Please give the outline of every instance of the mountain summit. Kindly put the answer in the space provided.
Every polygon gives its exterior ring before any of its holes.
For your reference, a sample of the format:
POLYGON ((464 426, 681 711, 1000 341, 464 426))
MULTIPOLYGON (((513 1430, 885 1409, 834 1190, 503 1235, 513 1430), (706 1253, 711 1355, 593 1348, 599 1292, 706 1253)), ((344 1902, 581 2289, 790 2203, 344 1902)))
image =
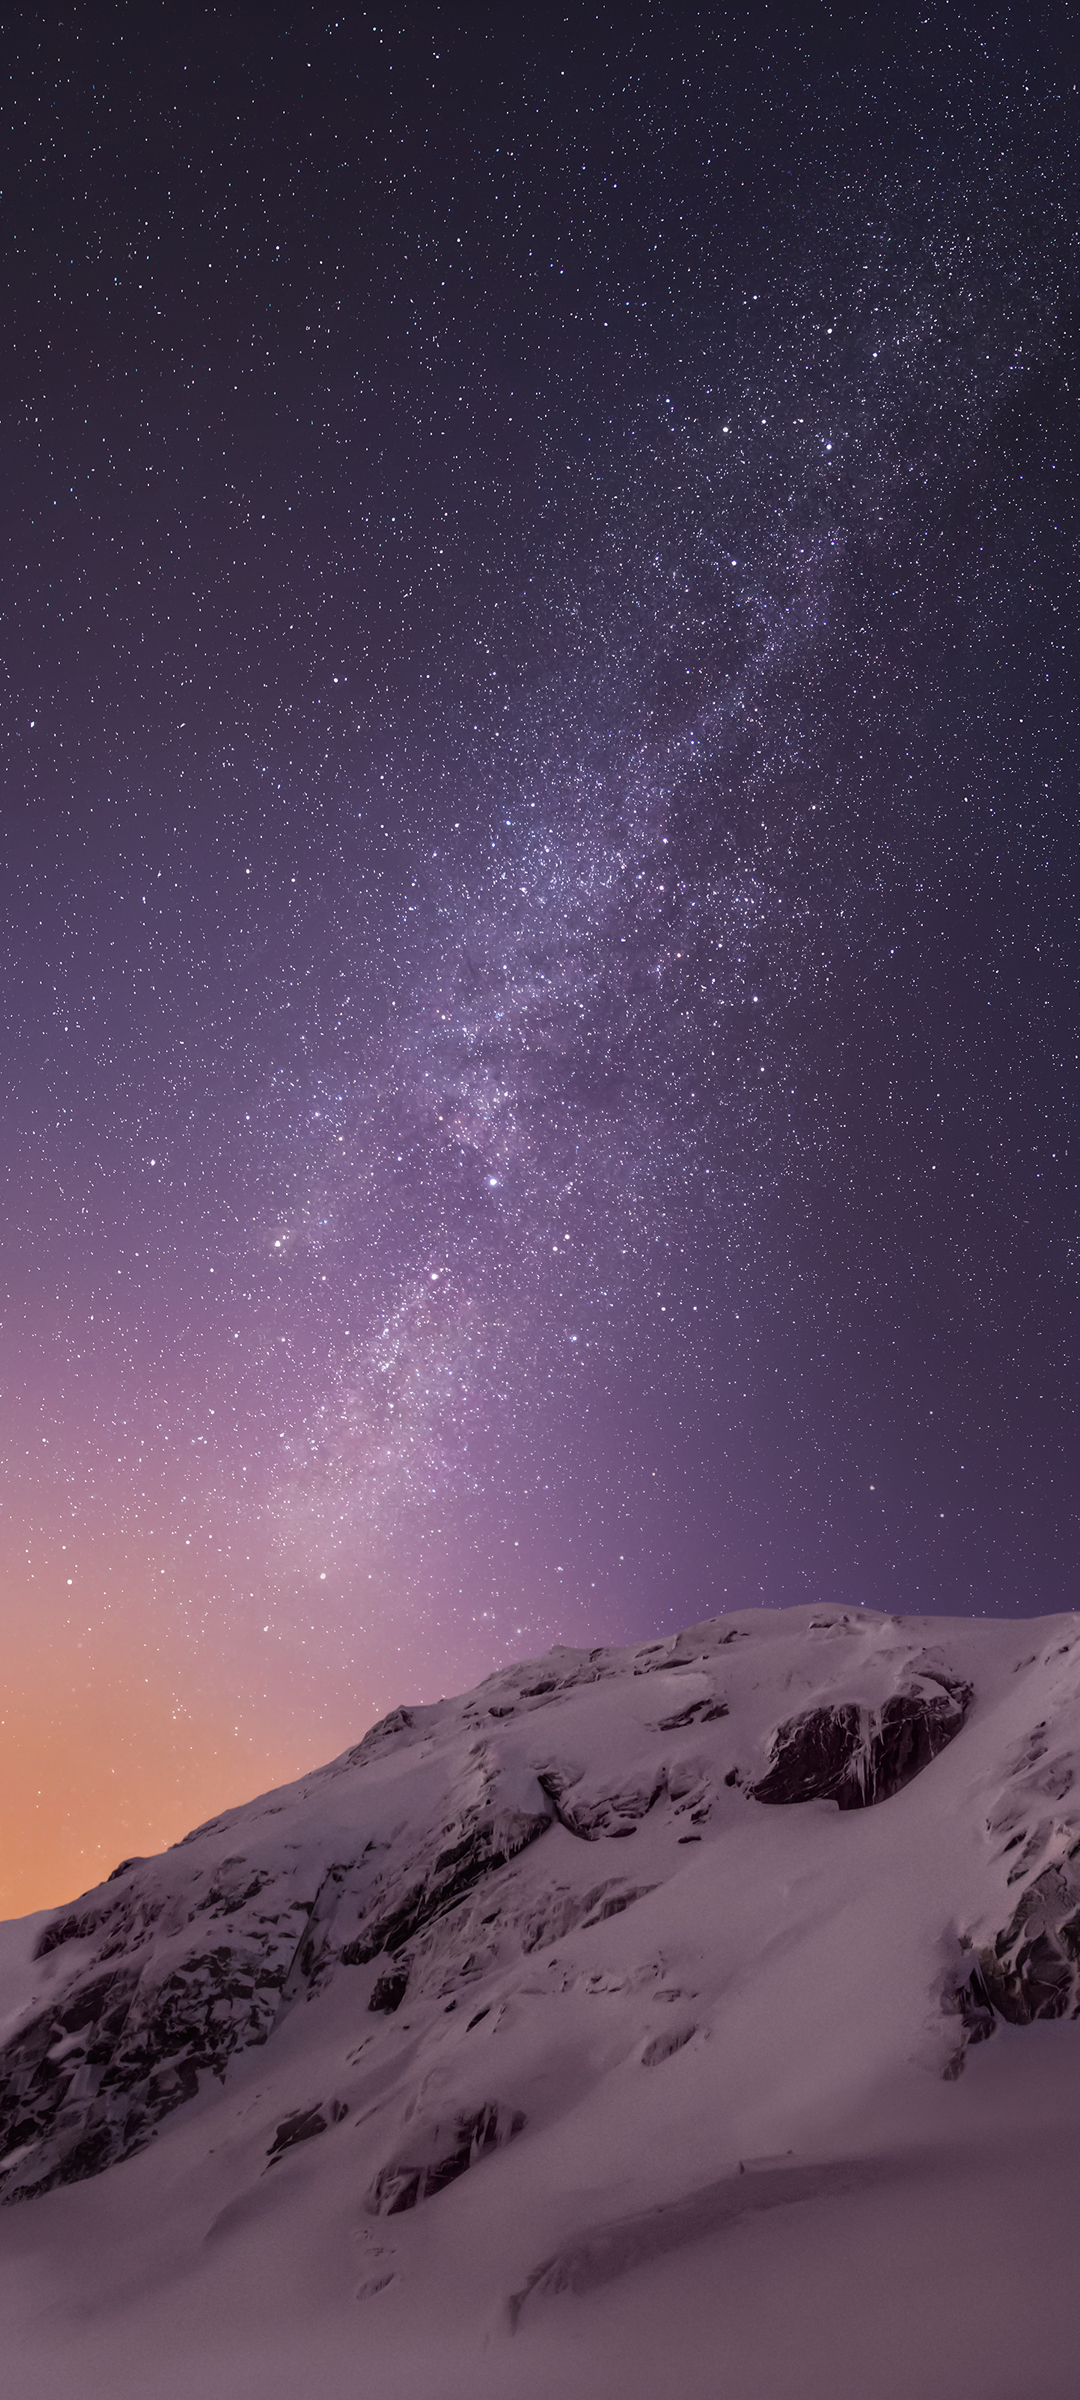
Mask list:
POLYGON ((28 2400, 66 2393, 242 2400, 348 2395, 523 2400, 545 2393, 751 2399, 959 2392, 1072 2394, 1065 2302, 1079 2225, 1080 2035, 1050 2021, 1080 2014, 1080 1618, 994 1622, 897 1618, 830 1607, 728 1616, 632 1649, 567 1650, 495 1675, 466 1698, 398 1709, 326 1769, 203 1825, 161 1858, 130 1860, 74 1904, 0 1931, 0 2338, 28 2400))

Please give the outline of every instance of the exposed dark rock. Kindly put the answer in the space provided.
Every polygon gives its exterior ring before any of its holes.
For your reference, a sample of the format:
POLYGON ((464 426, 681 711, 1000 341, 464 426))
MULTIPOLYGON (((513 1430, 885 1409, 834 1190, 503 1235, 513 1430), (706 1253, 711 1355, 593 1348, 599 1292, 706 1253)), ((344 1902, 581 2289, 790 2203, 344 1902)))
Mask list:
POLYGON ((401 2006, 407 1992, 409 1977, 407 1969, 393 1969, 378 1978, 373 1988, 368 2005, 371 2012, 393 2013, 401 2006))
POLYGON ((772 1742, 772 1762, 767 1775, 749 1788, 751 1797, 768 1804, 789 1804, 816 1798, 833 1798, 848 1775, 860 1743, 860 1711, 853 1703, 837 1707, 818 1708, 781 1725, 772 1742))
POLYGON ((288 2149, 303 2143, 327 2130, 329 2125, 341 2122, 348 2114, 348 2104, 336 2099, 291 2115, 278 2126, 268 2154, 271 2165, 288 2149))
POLYGON ((387 2215, 405 2212, 461 2176, 482 2157, 504 2146, 525 2127, 525 2113, 490 2101, 451 2120, 418 2131, 407 2153, 385 2165, 376 2178, 366 2203, 371 2214, 387 2215))
POLYGON ((612 1879, 592 1887, 582 1894, 559 1885, 550 1889, 519 1919, 518 1934, 522 1951, 526 1955, 551 1945, 578 1926, 597 1924, 619 1913, 656 1887, 628 1885, 620 1879, 612 1879))
POLYGON ((307 1921, 283 1984, 282 1997, 286 2006, 314 1985, 332 1950, 333 1926, 343 1889, 356 1874, 358 1861, 333 1862, 324 1875, 313 1901, 309 1903, 293 1903, 293 1909, 306 1909, 307 1921))
POLYGON ((1020 1898, 1008 1926, 978 1954, 978 1965, 988 2001, 1007 2022, 1018 2025, 1080 2013, 1080 1888, 1065 1865, 1052 1865, 1036 1878, 1020 1898))
POLYGON ((873 1713, 850 1703, 815 1709, 780 1726, 772 1743, 772 1763, 767 1774, 749 1789, 751 1797, 768 1804, 789 1804, 817 1798, 834 1799, 842 1810, 868 1806, 894 1795, 947 1745, 963 1725, 972 1690, 967 1685, 936 1683, 931 1691, 915 1690, 896 1694, 873 1713))
POLYGON ((35 1960, 42 1959, 61 1946, 72 1941, 89 1938, 100 1929, 110 1912, 99 1907, 84 1912, 71 1914, 63 1918, 55 1920, 44 1928, 38 1938, 33 1954, 35 1960))
POLYGON ((651 1776, 646 1782, 615 1791, 586 1793, 579 1790, 581 1775, 553 1766, 538 1773, 539 1784, 551 1802, 557 1821, 576 1838, 592 1841, 608 1838, 623 1838, 636 1832, 638 1822, 658 1800, 665 1787, 665 1775, 651 1776))
POLYGON ((1043 1933, 1022 1944, 1012 1969, 1002 1969, 991 1951, 983 1955, 984 1980, 988 1991, 998 2012, 1013 2024, 1026 2024, 1037 2018, 1056 2018, 1069 2012, 1074 1992, 1074 1975, 1068 1962, 1062 1959, 1053 1938, 1043 1933))
POLYGON ((377 1915, 348 1946, 349 1963, 366 1963, 384 1951, 396 1952, 435 1917, 451 1907, 485 1876, 503 1866, 550 1827, 552 1819, 547 1812, 535 1815, 513 1812, 498 1820, 483 1822, 438 1854, 430 1871, 412 1885, 387 1913, 377 1915))
POLYGON ((715 1699, 703 1699, 689 1704, 686 1708, 658 1722, 660 1730, 666 1731, 680 1729, 695 1723, 707 1723, 726 1717, 729 1713, 726 1703, 715 1699))
POLYGON ((941 1688, 928 1694, 921 1692, 901 1693, 886 1701, 870 1742, 870 1753, 865 1772, 854 1775, 855 1786, 863 1785, 859 1799, 842 1801, 841 1805, 869 1805, 898 1791, 937 1756, 962 1728, 972 1695, 970 1686, 954 1685, 951 1689, 941 1688))
POLYGON ((600 1924, 623 1912, 638 1899, 646 1896, 655 1886, 636 1886, 610 1892, 581 1920, 585 1929, 600 1924))
POLYGON ((223 1946, 191 1957, 156 1981, 134 1965, 91 1976, 21 2027, 0 2055, 0 2159, 31 2143, 39 2154, 6 2197, 21 2197, 87 2176, 145 2146, 160 2119, 196 2093, 202 2072, 223 2076, 228 2057, 240 2043, 266 2040, 277 2010, 283 1966, 275 1970, 263 1954, 223 1946))
POLYGON ((651 2038, 646 2044, 641 2054, 641 2062, 645 2067, 661 2063, 676 2053, 690 2041, 696 2029, 694 2024, 667 2029, 651 2038))
POLYGON ((991 2037, 997 2028, 997 2019, 978 1965, 972 1965, 966 1976, 950 1985, 943 1995, 943 2011, 946 2017, 959 2019, 959 2040, 942 2068, 943 2079, 950 2081, 956 2080, 962 2072, 968 2048, 991 2037))
POLYGON ((273 2141, 270 2146, 269 2156, 272 2162, 287 2149, 303 2142, 327 2130, 328 2120, 321 2108, 317 2107, 304 2112, 299 2112, 285 2120, 278 2126, 273 2141))
POLYGON ((215 1883, 209 1891, 205 1904, 206 1909, 222 1915, 232 1915, 258 1895, 270 1879, 265 1873, 256 1873, 250 1880, 241 1886, 231 1888, 215 1883))

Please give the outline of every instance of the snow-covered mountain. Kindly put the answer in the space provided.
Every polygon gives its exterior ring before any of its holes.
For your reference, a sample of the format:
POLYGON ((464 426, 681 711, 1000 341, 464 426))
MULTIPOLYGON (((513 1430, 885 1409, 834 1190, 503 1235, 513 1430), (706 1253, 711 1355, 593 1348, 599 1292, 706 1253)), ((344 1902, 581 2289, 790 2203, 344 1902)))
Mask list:
POLYGON ((1069 2306, 1080 2197, 1080 1617, 1006 1623, 903 1619, 825 1608, 724 1617, 632 1650, 567 1651, 494 1676, 466 1698, 396 1711, 329 1767, 201 1827, 161 1858, 131 1860, 72 1906, 0 1928, 0 2256, 0 2344, 17 2394, 266 2400, 303 2395, 532 2400, 533 2394, 766 2396, 1074 2395, 1080 2378, 1069 2306))

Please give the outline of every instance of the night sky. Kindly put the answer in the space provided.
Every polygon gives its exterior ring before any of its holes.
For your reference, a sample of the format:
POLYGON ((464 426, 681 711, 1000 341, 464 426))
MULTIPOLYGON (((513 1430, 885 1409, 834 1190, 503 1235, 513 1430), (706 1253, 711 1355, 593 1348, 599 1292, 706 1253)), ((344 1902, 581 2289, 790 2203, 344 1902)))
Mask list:
POLYGON ((400 11, 150 6, 27 11, 7 28, 0 233, 2 914, 0 1499, 3 1908, 51 1904, 215 1810, 334 1753, 394 1702, 460 1689, 517 1654, 652 1635, 724 1609, 822 1600, 915 1612, 1030 1614, 1075 1606, 1080 1505, 1080 1209, 1077 1192, 1080 432, 1077 40, 1069 9, 400 11))

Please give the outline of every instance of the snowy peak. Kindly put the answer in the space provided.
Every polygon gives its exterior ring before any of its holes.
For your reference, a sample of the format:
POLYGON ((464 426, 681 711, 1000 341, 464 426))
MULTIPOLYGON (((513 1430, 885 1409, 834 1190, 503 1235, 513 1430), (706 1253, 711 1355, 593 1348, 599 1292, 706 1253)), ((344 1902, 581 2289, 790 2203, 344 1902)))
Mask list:
POLYGON ((396 1711, 326 1769, 202 1825, 161 1858, 126 1860, 102 1886, 28 1930, 0 2029, 0 2194, 11 2201, 95 2174, 157 2138, 175 2111, 236 2077, 249 2050, 296 2059, 297 2011, 361 2029, 330 2090, 299 2090, 266 2135, 259 2171, 347 2120, 371 2131, 370 2209, 381 2215, 411 2209, 551 2115, 553 2088, 581 2099, 607 2070, 573 1996, 620 1996, 620 2052, 647 2068, 665 2064, 702 2037, 731 1980, 771 1974, 784 1878, 797 1865, 805 1890, 784 1938, 810 1947, 829 1912, 863 1910, 868 1944, 883 1874, 908 1895, 911 2032, 949 2073, 996 2022, 1076 2011, 1080 1968, 1080 1803, 1080 1632, 1074 1617, 1033 1626, 894 1619, 862 1612, 796 1610, 721 1618, 635 1649, 564 1650, 494 1676, 465 1698, 396 1711), (566 2002, 520 2050, 510 2037, 543 1959, 544 1992, 566 2002), (461 2073, 450 2071, 445 2020, 456 2012, 475 2038, 461 2073), (501 2027, 499 2088, 476 2068, 476 2045, 501 2027), (857 1842, 838 1823, 857 1811, 875 1820, 857 1842), (670 1960, 692 1962, 693 2007, 670 1960))

